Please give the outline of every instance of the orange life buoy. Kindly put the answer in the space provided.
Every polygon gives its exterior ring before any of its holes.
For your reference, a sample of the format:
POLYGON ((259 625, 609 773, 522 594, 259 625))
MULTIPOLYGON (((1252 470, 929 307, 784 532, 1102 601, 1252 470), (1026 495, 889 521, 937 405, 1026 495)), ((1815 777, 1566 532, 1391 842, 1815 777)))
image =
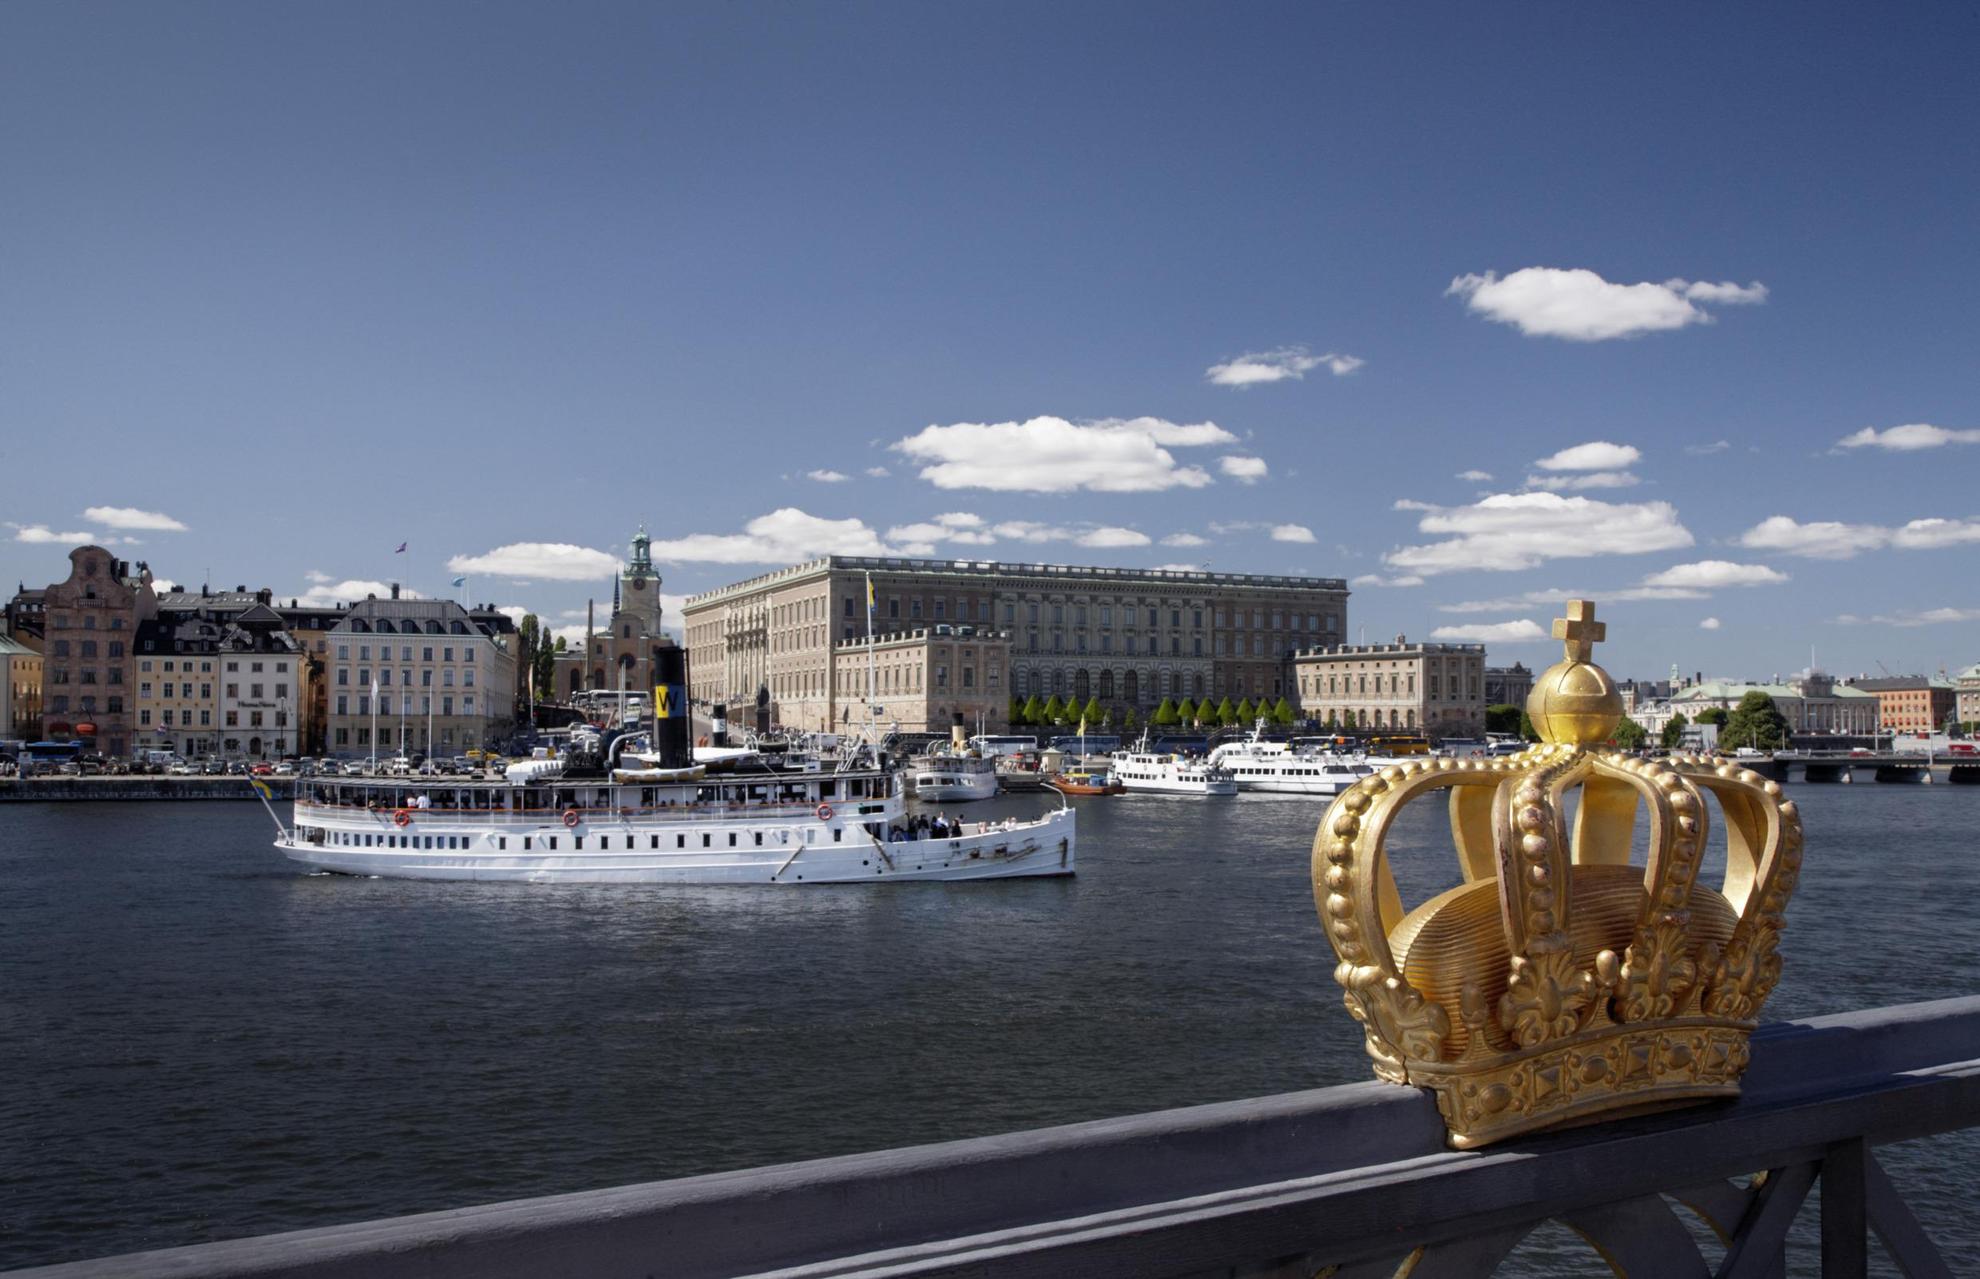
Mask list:
POLYGON ((574 829, 580 824, 581 815, 575 807, 566 809, 562 815, 562 822, 568 828, 574 829))
POLYGON ((829 804, 821 803, 815 811, 816 818, 822 822, 831 820, 834 815, 834 811, 829 804))
POLYGON ((396 826, 403 828, 411 825, 412 817, 410 811, 405 808, 398 808, 394 814, 393 821, 396 826))

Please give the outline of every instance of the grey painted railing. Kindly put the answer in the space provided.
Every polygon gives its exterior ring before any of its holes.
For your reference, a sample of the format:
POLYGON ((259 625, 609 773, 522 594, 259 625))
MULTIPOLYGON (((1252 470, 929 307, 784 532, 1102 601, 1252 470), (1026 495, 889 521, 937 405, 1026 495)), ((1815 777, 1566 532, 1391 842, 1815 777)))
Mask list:
POLYGON ((1871 1152, 1881 1144, 1980 1125, 1980 998, 1964 998, 1771 1025, 1758 1032, 1742 1098, 1563 1131, 1471 1152, 1450 1151, 1427 1093, 1372 1082, 984 1138, 216 1243, 19 1272, 43 1277, 279 1276, 311 1279, 584 1276, 1229 1276, 1233 1278, 1388 1275, 1412 1259, 1411 1279, 1487 1273, 1539 1223, 1557 1219, 1579 1232, 1620 1271, 1633 1275, 1779 1275, 1786 1231, 1813 1187, 1820 1184, 1823 1275, 1862 1274, 1872 1231, 1908 1276, 1952 1274, 1871 1152), (1671 1201, 1709 1222, 1727 1246, 1702 1252, 1671 1201))

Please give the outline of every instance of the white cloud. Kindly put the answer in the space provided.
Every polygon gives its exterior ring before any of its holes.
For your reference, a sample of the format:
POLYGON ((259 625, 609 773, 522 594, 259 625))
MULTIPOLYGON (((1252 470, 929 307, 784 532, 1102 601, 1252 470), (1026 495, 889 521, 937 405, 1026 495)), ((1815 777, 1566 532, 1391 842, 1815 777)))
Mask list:
POLYGON ((1908 628, 1951 623, 1964 623, 1980 621, 1980 608, 1940 607, 1926 610, 1904 611, 1893 614, 1881 614, 1864 617, 1851 614, 1842 614, 1835 619, 1841 624, 1874 624, 1908 628))
POLYGON ((1684 453, 1695 456, 1707 456, 1727 451, 1732 447, 1729 440, 1721 439, 1709 443, 1688 445, 1684 447, 1684 453))
POLYGON ((331 576, 318 570, 308 570, 305 575, 306 580, 313 584, 326 584, 333 580, 331 576))
POLYGON ((1766 286, 1669 280, 1663 283, 1611 283, 1592 270, 1528 267, 1500 278, 1494 273, 1461 275, 1453 280, 1445 295, 1462 297, 1470 310, 1493 321, 1515 326, 1525 335, 1554 337, 1575 341, 1602 341, 1712 322, 1713 316, 1698 304, 1749 304, 1766 300, 1766 286))
MULTIPOLYGON (((368 596, 389 598, 393 586, 388 582, 366 579, 348 579, 332 582, 324 575, 312 573, 310 577, 311 584, 309 588, 295 596, 299 604, 308 607, 330 607, 364 600, 368 596)), ((402 598, 425 598, 418 593, 401 588, 402 598)))
POLYGON ((886 466, 872 466, 865 469, 865 475, 872 478, 885 478, 891 475, 891 471, 886 466))
POLYGON ((479 555, 456 555, 448 560, 450 571, 462 574, 484 574, 517 579, 540 579, 566 581, 582 581, 610 577, 618 571, 620 560, 615 556, 602 551, 565 543, 522 542, 501 546, 479 555))
POLYGON ((813 481, 824 483, 840 483, 847 482, 850 477, 839 471, 828 469, 816 469, 805 472, 805 477, 813 481))
POLYGON ((1599 471, 1577 475, 1527 475, 1525 482, 1527 488, 1548 491, 1570 491, 1635 487, 1641 480, 1631 472, 1599 471))
POLYGON ((561 637, 569 648, 581 646, 586 637, 586 629, 584 625, 579 624, 548 628, 548 634, 552 643, 561 637))
POLYGON ((1311 354, 1306 346, 1294 345, 1263 352, 1249 353, 1210 367, 1206 372, 1206 379, 1214 384, 1242 388, 1288 380, 1302 380, 1308 371, 1324 366, 1336 376, 1348 376, 1366 363, 1363 359, 1342 353, 1311 354))
POLYGON ((1735 539, 1739 545, 1814 558, 1847 559, 1865 551, 1885 548, 1910 549, 1934 549, 1980 542, 1980 518, 1951 519, 1940 517, 1922 518, 1894 527, 1826 521, 1803 523, 1785 515, 1770 516, 1735 539))
POLYGON ((166 514, 125 507, 93 506, 83 512, 84 518, 117 530, 186 531, 188 526, 166 514))
POLYGON ((1679 521, 1675 508, 1666 502, 1615 503, 1543 492, 1492 495, 1464 507, 1436 507, 1413 502, 1408 508, 1423 511, 1418 527, 1422 533, 1450 535, 1446 540, 1391 550, 1383 558, 1391 567, 1424 576, 1462 570, 1514 570, 1531 568, 1552 559, 1643 553, 1692 546, 1693 536, 1679 521))
POLYGON ((1951 429, 1929 424, 1908 424, 1888 428, 1882 431, 1867 427, 1839 440, 1836 447, 1840 449, 1875 447, 1891 451, 1913 451, 1937 448, 1950 444, 1980 443, 1980 429, 1951 429))
POLYGON ((963 545, 992 545, 997 540, 995 535, 984 527, 985 521, 979 516, 965 512, 950 512, 935 516, 930 520, 888 528, 886 535, 887 541, 905 544, 931 544, 945 541, 963 545))
POLYGON ((919 477, 943 489, 979 488, 1007 492, 1068 492, 1083 489, 1106 492, 1142 492, 1208 486, 1212 477, 1200 466, 1182 465, 1168 449, 1237 443, 1237 437, 1212 422, 1184 425, 1153 418, 1113 419, 1076 423, 1060 417, 1040 416, 1023 422, 934 424, 891 445, 919 465, 919 477))
POLYGON ((1209 544, 1209 539, 1187 532, 1178 532, 1167 535, 1161 539, 1161 543, 1166 546, 1188 548, 1199 547, 1209 544))
POLYGON ((1474 469, 1457 473, 1456 478, 1462 481, 1478 483, 1489 482, 1493 479, 1492 473, 1474 469))
POLYGON ((1151 539, 1141 532, 1123 527, 1103 526, 1081 534, 1076 540, 1080 546, 1094 548, 1114 548, 1147 546, 1151 544, 1151 539))
POLYGON ((1653 587, 1674 587, 1710 590, 1730 587, 1775 584, 1789 580, 1787 575, 1764 565, 1738 563, 1722 560, 1704 560, 1677 565, 1644 578, 1643 585, 1653 587))
POLYGON ((785 507, 750 520, 739 533, 723 534, 695 533, 679 539, 653 541, 652 552, 655 559, 672 562, 741 563, 791 563, 827 554, 876 555, 921 554, 927 551, 889 546, 878 533, 857 518, 835 520, 813 516, 798 508, 785 507))
POLYGON ((91 544, 99 541, 95 533, 86 531, 64 532, 51 531, 45 524, 22 525, 9 524, 15 531, 14 540, 21 543, 44 544, 64 543, 81 544, 91 544))
POLYGON ((1624 469, 1640 461, 1642 454, 1635 446, 1604 441, 1590 441, 1563 449, 1535 461, 1534 465, 1540 469, 1551 471, 1612 471, 1624 469))
POLYGON ((1384 576, 1377 574, 1364 574, 1351 579, 1350 585, 1356 587, 1390 588, 1411 587, 1422 585, 1425 579, 1421 576, 1407 575, 1384 576))
POLYGON ((1551 636, 1549 631, 1530 619, 1519 619, 1504 622, 1464 624, 1440 627, 1433 630, 1430 638, 1438 640, 1484 643, 1521 643, 1547 640, 1551 636))
POLYGON ((1152 566, 1155 571, 1190 572, 1204 571, 1202 565, 1186 563, 1165 563, 1152 566))
POLYGON ((512 622, 520 626, 525 617, 531 615, 531 610, 523 606, 517 605, 507 605, 505 606, 496 606, 495 611, 509 617, 512 622))
POLYGON ((1267 476, 1268 468, 1263 459, 1249 456, 1228 455, 1219 459, 1219 468, 1223 474, 1245 484, 1252 484, 1267 476))
POLYGON ((1286 523, 1272 526, 1271 539, 1277 542, 1304 544, 1314 544, 1317 540, 1313 532, 1304 525, 1286 523))
POLYGON ((1699 621, 1699 628, 1705 630, 1717 630, 1721 628, 1721 621, 1716 617, 1709 616, 1699 621))

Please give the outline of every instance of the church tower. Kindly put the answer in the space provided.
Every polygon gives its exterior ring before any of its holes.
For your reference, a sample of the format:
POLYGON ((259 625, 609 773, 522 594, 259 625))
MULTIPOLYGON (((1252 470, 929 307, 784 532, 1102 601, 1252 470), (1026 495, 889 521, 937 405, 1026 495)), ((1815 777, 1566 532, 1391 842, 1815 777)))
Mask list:
POLYGON ((650 539, 642 523, 631 542, 629 556, 621 571, 616 587, 619 611, 635 616, 642 622, 648 635, 656 636, 660 633, 661 621, 660 590, 661 582, 650 555, 650 539))

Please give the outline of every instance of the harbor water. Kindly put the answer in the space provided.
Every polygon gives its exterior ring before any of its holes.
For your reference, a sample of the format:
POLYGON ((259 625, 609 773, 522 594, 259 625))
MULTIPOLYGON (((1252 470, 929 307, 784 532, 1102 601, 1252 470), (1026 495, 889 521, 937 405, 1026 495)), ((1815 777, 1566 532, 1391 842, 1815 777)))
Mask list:
MULTIPOLYGON (((1306 857, 1324 800, 1131 796, 1081 801, 1076 879, 812 888, 557 887, 366 880, 298 873, 272 849, 268 814, 247 803, 13 805, 0 823, 0 1269, 1046 1125, 1369 1078, 1313 909, 1306 857)), ((1980 991, 1979 787, 1794 785, 1809 830, 1803 882, 1790 907, 1783 984, 1765 1010, 1771 1020, 1980 991)), ((1965 1134, 1890 1152, 1892 1172, 1949 1256, 1980 1257, 1980 1229, 1964 1209, 1980 1142, 1965 1134)), ((1441 803, 1409 811, 1391 842, 1409 901, 1455 879, 1441 803)), ((970 818, 1039 812, 1049 796, 1013 796, 967 807, 970 818)), ((1540 1269, 1565 1241, 1536 1240, 1540 1269)))

